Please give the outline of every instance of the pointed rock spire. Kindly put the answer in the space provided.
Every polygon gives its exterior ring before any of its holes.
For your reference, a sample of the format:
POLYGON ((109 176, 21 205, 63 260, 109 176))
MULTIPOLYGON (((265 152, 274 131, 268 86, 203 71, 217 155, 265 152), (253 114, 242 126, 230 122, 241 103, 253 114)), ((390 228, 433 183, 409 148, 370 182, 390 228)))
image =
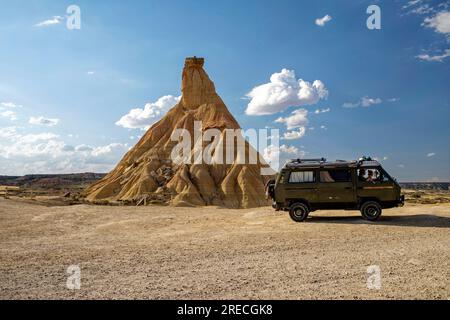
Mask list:
MULTIPOLYGON (((192 133, 196 121, 202 121, 202 130, 213 128, 220 131, 219 143, 225 144, 225 129, 239 129, 239 125, 215 91, 215 86, 203 69, 204 59, 195 57, 186 58, 182 76, 182 100, 159 121, 152 126, 135 146, 126 154, 113 171, 85 191, 86 200, 96 203, 113 202, 122 202, 134 204, 146 204, 157 203, 178 206, 214 205, 235 208, 244 208, 267 205, 265 198, 264 187, 266 177, 261 176, 261 167, 268 166, 259 162, 255 164, 222 163, 178 164, 171 159, 171 153, 177 142, 171 140, 171 135, 177 129, 185 129, 192 133)), ((246 153, 252 147, 245 140, 246 153)))

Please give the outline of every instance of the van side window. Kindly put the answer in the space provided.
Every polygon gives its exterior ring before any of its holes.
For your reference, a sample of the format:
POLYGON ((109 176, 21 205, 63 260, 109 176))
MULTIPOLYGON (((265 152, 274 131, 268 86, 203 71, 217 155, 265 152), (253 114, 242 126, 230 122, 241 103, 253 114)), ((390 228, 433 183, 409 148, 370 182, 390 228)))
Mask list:
POLYGON ((292 171, 289 178, 289 183, 308 183, 315 182, 315 175, 314 171, 292 171))
POLYGON ((332 170, 324 170, 320 171, 320 181, 323 182, 327 183, 338 182, 351 182, 351 174, 350 170, 334 169, 330 169, 332 170))

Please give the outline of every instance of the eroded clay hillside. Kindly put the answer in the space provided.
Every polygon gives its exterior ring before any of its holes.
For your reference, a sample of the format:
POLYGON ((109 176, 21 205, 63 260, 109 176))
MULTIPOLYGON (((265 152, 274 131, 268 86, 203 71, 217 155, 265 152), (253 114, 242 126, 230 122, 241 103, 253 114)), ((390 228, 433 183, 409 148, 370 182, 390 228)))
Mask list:
MULTIPOLYGON (((195 57, 186 59, 182 75, 182 99, 162 119, 151 127, 136 145, 124 157, 112 172, 86 190, 86 199, 93 202, 100 201, 129 201, 139 204, 145 204, 158 202, 176 206, 189 205, 201 206, 206 205, 214 205, 235 208, 246 208, 267 205, 264 192, 265 177, 261 175, 261 167, 268 167, 259 159, 253 164, 246 163, 240 164, 235 161, 225 163, 202 163, 198 164, 174 161, 171 156, 172 151, 178 142, 170 139, 175 129, 187 129, 194 138, 194 123, 201 121, 201 131, 204 132, 209 129, 220 129, 219 145, 224 146, 228 143, 238 143, 234 141, 227 141, 224 129, 240 129, 239 125, 216 92, 214 84, 203 69, 204 59, 195 57)), ((247 158, 252 147, 245 141, 245 153, 247 158)), ((196 141, 192 141, 192 156, 199 147, 196 141)), ((199 145, 204 147, 204 141, 199 145)))

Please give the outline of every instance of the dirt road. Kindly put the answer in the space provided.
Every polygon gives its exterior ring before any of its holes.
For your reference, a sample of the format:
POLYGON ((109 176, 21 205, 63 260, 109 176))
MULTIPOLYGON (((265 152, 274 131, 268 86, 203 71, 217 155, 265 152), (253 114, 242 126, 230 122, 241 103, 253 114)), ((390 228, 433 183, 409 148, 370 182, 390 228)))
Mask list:
POLYGON ((125 207, 75 206, 51 207, 0 199, 0 298, 76 299, 111 298, 164 299, 168 298, 195 299, 356 299, 403 298, 450 299, 450 205, 413 205, 385 211, 380 222, 372 223, 361 220, 358 212, 333 211, 313 213, 308 222, 299 224, 291 221, 286 213, 278 213, 270 208, 235 210, 213 208, 125 207), (81 274, 81 290, 69 290, 66 286, 68 277, 67 268, 71 265, 79 266, 81 274), (367 268, 374 265, 380 268, 381 288, 376 290, 376 267, 367 272, 367 268), (368 289, 368 277, 372 286, 368 289))

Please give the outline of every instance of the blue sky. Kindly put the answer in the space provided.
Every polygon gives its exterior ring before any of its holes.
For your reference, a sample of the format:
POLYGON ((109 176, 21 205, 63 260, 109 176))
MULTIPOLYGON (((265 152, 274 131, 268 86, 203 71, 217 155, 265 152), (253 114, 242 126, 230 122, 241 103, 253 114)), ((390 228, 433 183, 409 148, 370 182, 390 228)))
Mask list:
POLYGON ((275 120, 289 118, 295 110, 304 109, 307 113, 295 130, 305 129, 300 139, 283 140, 290 158, 300 153, 308 157, 354 159, 366 154, 379 158, 392 175, 403 181, 450 181, 450 60, 449 1, 228 1, 28 1, 2 1, 0 17, 0 174, 57 173, 61 172, 108 171, 144 132, 140 129, 125 128, 115 123, 134 108, 143 108, 147 104, 154 106, 161 96, 180 96, 181 72, 185 57, 194 55, 206 57, 205 69, 215 83, 218 92, 243 128, 276 127, 282 134, 290 131, 286 122, 275 120), (295 72, 295 77, 311 84, 317 79, 324 85, 328 95, 308 104, 300 101, 288 107, 280 107, 271 115, 247 115, 246 111, 251 100, 247 95, 253 89, 270 82, 270 77, 284 69, 295 72), (81 30, 69 30, 66 26, 66 9, 71 3, 81 8, 81 30), (366 7, 376 3, 381 9, 381 30, 368 30, 366 7), (321 26, 314 22, 327 15, 332 19, 321 26), (328 111, 316 114, 317 109, 328 111))

